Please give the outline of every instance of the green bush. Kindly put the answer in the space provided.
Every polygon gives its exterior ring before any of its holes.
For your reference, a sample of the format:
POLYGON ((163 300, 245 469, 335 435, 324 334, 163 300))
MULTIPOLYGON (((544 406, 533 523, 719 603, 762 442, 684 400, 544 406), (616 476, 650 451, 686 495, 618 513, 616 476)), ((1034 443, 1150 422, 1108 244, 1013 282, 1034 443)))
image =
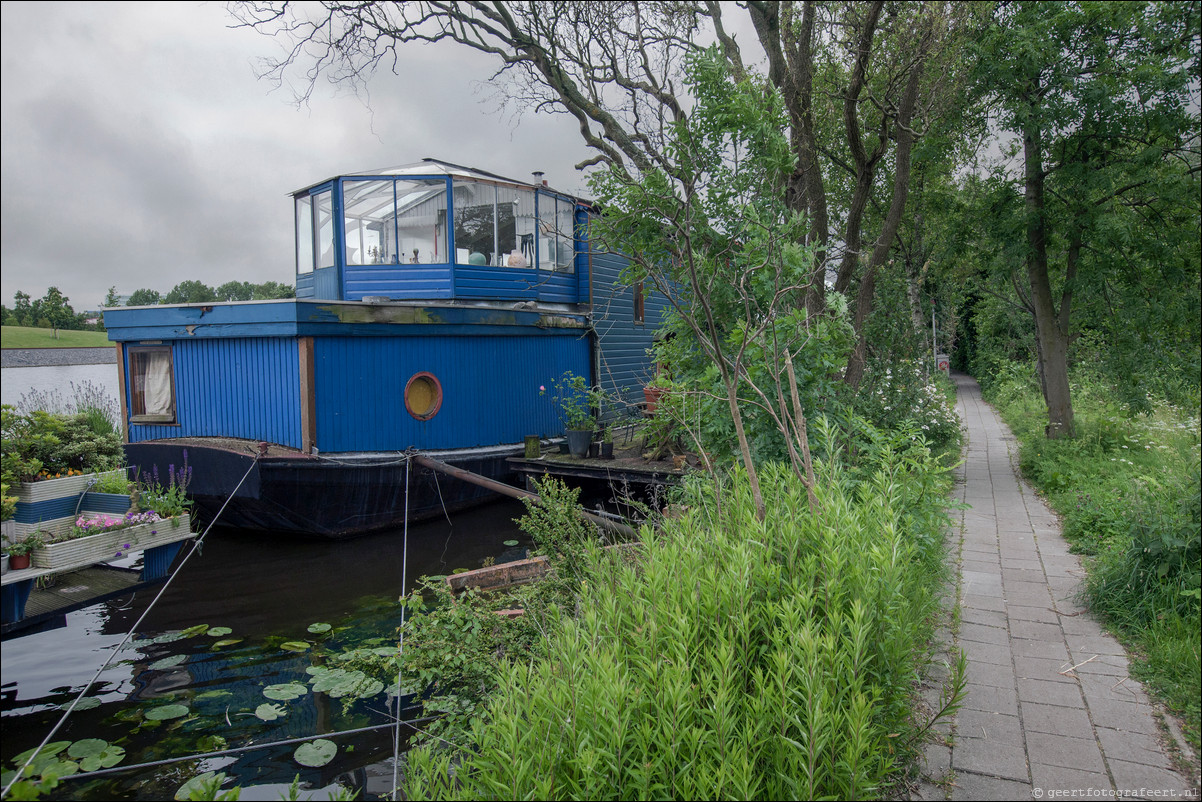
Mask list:
POLYGON ((96 432, 87 413, 63 415, 37 410, 22 415, 12 406, 4 405, 0 422, 3 439, 3 470, 6 484, 14 485, 18 482, 112 469, 122 464, 123 454, 120 437, 115 432, 96 432))
POLYGON ((737 473, 718 486, 696 485, 685 492, 683 515, 666 520, 660 534, 645 528, 641 558, 632 564, 589 544, 587 574, 575 605, 548 620, 542 656, 514 662, 500 672, 500 686, 470 732, 470 749, 449 751, 430 744, 409 753, 407 798, 614 799, 653 798, 863 798, 884 793, 892 770, 903 764, 919 742, 911 705, 937 605, 947 472, 928 456, 887 457, 868 481, 859 481, 842 467, 831 444, 819 469, 820 516, 811 515, 805 489, 790 468, 770 462, 761 474, 771 515, 759 521, 745 475, 737 473))

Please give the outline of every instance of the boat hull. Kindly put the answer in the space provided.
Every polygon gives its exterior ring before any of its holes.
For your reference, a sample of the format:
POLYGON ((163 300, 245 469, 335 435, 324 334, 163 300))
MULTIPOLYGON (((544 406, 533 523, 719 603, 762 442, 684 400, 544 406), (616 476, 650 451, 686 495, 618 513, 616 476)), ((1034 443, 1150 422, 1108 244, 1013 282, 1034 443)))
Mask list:
MULTIPOLYGON (((182 442, 161 441, 126 444, 126 462, 144 478, 157 474, 163 482, 173 466, 177 473, 185 463, 192 473, 187 493, 194 503, 193 515, 204 528, 215 520, 221 526, 294 536, 342 539, 400 526, 405 522, 427 519, 485 502, 497 497, 489 491, 409 463, 405 453, 308 456, 299 452, 258 456, 249 451, 206 445, 195 437, 182 442)), ((436 459, 511 485, 515 475, 506 460, 521 451, 520 445, 508 447, 439 452, 436 459)))

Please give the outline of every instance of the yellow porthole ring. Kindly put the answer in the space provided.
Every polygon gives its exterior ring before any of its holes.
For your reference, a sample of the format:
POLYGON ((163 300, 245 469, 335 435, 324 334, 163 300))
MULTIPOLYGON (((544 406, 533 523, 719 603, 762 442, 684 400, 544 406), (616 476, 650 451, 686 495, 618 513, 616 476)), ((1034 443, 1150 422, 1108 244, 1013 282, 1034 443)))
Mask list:
POLYGON ((437 414, 441 406, 443 396, 441 384, 435 376, 428 372, 420 372, 415 374, 408 380, 404 393, 405 406, 410 415, 419 420, 429 420, 437 414))

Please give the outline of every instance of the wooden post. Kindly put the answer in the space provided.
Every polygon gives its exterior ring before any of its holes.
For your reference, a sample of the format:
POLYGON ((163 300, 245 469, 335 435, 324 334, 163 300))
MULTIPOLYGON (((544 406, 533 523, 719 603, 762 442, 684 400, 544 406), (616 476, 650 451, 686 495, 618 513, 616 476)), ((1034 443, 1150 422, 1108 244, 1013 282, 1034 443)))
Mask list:
POLYGON ((302 452, 311 455, 316 445, 315 375, 315 367, 312 337, 299 337, 298 341, 299 367, 299 382, 302 452))
POLYGON ((118 385, 120 416, 122 431, 122 443, 129 444, 129 409, 127 399, 125 363, 125 351, 123 343, 117 342, 115 346, 117 357, 118 385))

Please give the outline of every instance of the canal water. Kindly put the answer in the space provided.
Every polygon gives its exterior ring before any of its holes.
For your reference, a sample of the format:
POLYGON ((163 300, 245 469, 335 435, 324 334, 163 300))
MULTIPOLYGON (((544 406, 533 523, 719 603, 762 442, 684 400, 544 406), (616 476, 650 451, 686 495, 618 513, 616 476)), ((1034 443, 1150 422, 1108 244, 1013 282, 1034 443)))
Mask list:
MULTIPOLYGON (((3 726, 0 759, 6 772, 22 752, 38 745, 109 656, 114 659, 53 739, 84 751, 79 741, 96 738, 126 752, 118 767, 387 723, 393 698, 383 693, 345 705, 331 694, 308 691, 314 673, 339 665, 337 656, 358 647, 394 650, 399 622, 405 535, 403 528, 342 542, 326 542, 215 528, 172 580, 125 648, 113 652, 164 586, 160 585, 67 614, 54 629, 4 640, 0 672, 0 714, 3 726), (306 692, 291 699, 266 696, 263 691, 292 683, 306 686, 306 692), (264 703, 278 705, 279 717, 267 721, 257 714, 264 703)), ((307 768, 296 761, 296 744, 134 770, 92 779, 85 774, 63 780, 49 799, 170 799, 185 781, 205 771, 223 771, 244 788, 241 799, 276 799, 296 775, 312 789, 337 783, 362 788, 360 798, 373 798, 370 776, 393 754, 391 731, 329 737, 339 748, 333 760, 321 768, 307 768)), ((408 527, 408 589, 419 578, 523 558, 531 543, 513 521, 524 512, 521 503, 505 500, 408 527)), ((6 399, 13 383, 7 368, 3 371, 6 399)), ((402 682, 402 709, 413 700, 402 682)))

